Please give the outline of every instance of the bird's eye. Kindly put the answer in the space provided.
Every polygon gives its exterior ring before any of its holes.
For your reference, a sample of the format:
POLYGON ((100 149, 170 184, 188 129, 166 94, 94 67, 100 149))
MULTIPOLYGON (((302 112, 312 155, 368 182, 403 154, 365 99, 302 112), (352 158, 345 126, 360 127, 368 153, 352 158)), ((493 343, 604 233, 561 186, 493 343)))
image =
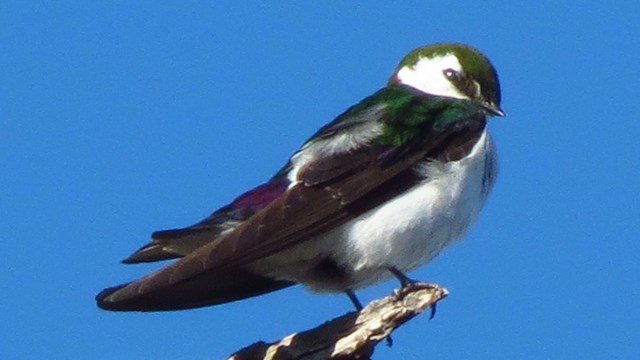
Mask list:
POLYGON ((449 68, 444 70, 443 69, 443 74, 444 74, 446 78, 453 82, 457 82, 460 81, 463 77, 461 73, 453 69, 449 68))
POLYGON ((479 86, 471 77, 464 73, 450 68, 443 70, 444 76, 462 93, 468 95, 471 99, 480 96, 480 90, 479 86))

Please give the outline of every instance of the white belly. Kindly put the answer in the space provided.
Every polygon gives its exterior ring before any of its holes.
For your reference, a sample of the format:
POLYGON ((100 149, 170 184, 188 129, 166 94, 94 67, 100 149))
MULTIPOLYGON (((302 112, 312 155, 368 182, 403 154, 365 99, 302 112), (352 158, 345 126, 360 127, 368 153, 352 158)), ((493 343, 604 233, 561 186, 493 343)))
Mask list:
POLYGON ((475 220, 485 200, 497 170, 493 147, 486 131, 467 157, 457 161, 444 164, 435 162, 420 164, 414 170, 427 177, 423 182, 390 201, 315 239, 306 242, 274 258, 279 265, 275 271, 272 263, 265 267, 259 266, 263 271, 268 267, 272 276, 300 282, 315 291, 341 291, 360 288, 377 282, 391 275, 387 268, 392 266, 402 271, 408 271, 426 263, 439 254, 446 246, 463 237, 470 224, 475 220), (310 264, 322 257, 330 257, 350 275, 348 282, 335 282, 303 276, 305 264, 310 264))

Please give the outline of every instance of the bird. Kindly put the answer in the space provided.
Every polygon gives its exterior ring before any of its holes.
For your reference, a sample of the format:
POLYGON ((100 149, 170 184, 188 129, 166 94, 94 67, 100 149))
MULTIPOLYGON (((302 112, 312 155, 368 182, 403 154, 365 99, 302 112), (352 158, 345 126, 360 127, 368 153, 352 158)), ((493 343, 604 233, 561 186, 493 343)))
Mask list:
POLYGON ((96 296, 97 306, 109 311, 170 311, 217 305, 257 296, 298 284, 315 293, 346 293, 358 309, 362 307, 354 292, 396 276, 404 288, 412 283, 407 273, 429 262, 449 245, 461 239, 478 216, 495 182, 498 166, 495 147, 486 127, 490 117, 502 117, 500 84, 496 70, 487 57, 474 47, 460 43, 437 43, 413 49, 401 60, 385 86, 349 108, 310 137, 268 181, 242 194, 201 221, 189 227, 154 232, 149 242, 121 262, 128 264, 175 260, 170 264, 134 281, 105 289, 96 296))

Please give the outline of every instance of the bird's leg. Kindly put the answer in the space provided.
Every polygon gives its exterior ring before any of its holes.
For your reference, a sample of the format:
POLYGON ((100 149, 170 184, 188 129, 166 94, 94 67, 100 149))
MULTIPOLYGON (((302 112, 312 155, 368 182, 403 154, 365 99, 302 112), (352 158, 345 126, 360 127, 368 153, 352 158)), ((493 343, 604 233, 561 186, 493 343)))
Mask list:
POLYGON ((362 304, 361 303, 355 294, 351 289, 349 289, 345 291, 345 292, 356 309, 357 311, 361 311, 363 308, 362 304))
MULTIPOLYGON (((345 291, 346 294, 349 298, 358 312, 362 310, 364 308, 363 307, 361 303, 353 291, 353 290, 349 289, 345 291)), ((390 347, 393 345, 393 341, 391 337, 392 336, 387 336, 386 341, 387 346, 390 347)))
POLYGON ((392 266, 387 268, 400 282, 402 288, 409 287, 417 282, 417 281, 413 280, 406 276, 403 272, 399 270, 395 267, 392 266))
MULTIPOLYGON (((422 284, 412 279, 407 276, 401 271, 395 267, 392 266, 387 269, 401 282, 401 287, 400 291, 395 294, 399 297, 403 293, 412 290, 414 286, 422 284)), ((430 320, 434 318, 436 314, 436 304, 431 305, 431 311, 429 319, 430 320)))

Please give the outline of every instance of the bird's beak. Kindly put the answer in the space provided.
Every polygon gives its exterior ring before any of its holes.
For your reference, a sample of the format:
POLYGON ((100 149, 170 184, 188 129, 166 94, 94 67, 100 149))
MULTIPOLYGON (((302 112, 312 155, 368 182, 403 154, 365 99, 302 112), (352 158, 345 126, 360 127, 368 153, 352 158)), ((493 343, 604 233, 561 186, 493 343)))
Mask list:
POLYGON ((505 115, 504 111, 498 106, 495 104, 491 102, 487 102, 483 104, 482 105, 487 112, 492 115, 497 116, 504 117, 505 115))

